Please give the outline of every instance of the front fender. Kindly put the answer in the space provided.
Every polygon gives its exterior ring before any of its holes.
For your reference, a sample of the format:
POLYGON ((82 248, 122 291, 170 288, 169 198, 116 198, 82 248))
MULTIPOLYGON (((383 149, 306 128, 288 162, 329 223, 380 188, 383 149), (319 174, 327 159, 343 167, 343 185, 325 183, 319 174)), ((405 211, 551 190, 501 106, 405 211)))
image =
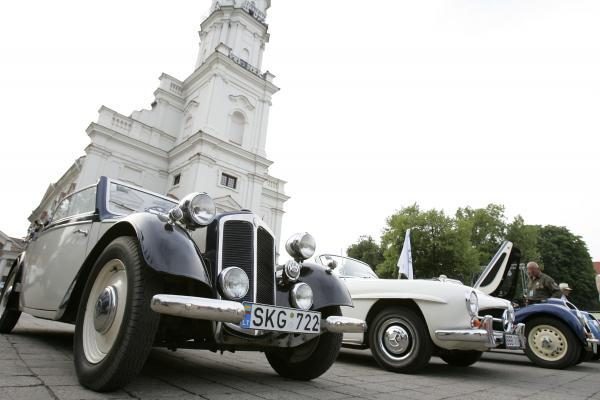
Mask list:
POLYGON ((586 346, 586 337, 584 329, 581 323, 573 313, 567 308, 559 305, 544 303, 539 304, 533 304, 515 311, 516 323, 524 322, 527 326, 527 320, 539 316, 544 316, 542 315, 553 317, 566 324, 575 334, 578 339, 586 346))
MULTIPOLYGON (((302 266, 300 278, 297 282, 303 282, 309 285, 313 292, 313 310, 319 310, 326 307, 333 306, 354 306, 347 288, 341 280, 332 274, 325 268, 317 264, 304 262, 302 266)), ((286 307, 293 307, 290 302, 290 291, 294 284, 283 285, 277 285, 276 305, 286 307)))
POLYGON ((134 230, 140 245, 141 252, 147 265, 152 269, 160 273, 164 273, 193 279, 210 286, 211 282, 210 276, 198 249, 185 229, 177 225, 171 225, 161 220, 159 216, 147 213, 136 213, 129 216, 120 221, 108 230, 104 236, 115 236, 114 231, 123 231, 125 224, 130 226, 134 230))

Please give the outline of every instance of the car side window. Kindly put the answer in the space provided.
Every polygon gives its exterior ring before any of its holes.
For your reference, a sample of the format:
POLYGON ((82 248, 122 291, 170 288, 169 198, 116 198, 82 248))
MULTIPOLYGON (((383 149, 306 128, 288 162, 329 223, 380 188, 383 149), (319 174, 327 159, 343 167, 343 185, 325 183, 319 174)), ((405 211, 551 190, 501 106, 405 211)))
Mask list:
POLYGON ((71 216, 92 212, 96 211, 96 187, 91 187, 74 194, 62 200, 58 206, 53 216, 53 220, 59 220, 71 216))
POLYGON ((68 213, 70 216, 75 215, 93 212, 96 210, 96 187, 94 186, 76 193, 71 197, 71 203, 69 206, 69 211, 68 213))
POLYGON ((59 205, 57 207, 52 219, 54 220, 58 220, 64 218, 68 215, 68 211, 71 200, 71 199, 72 198, 68 197, 64 199, 63 199, 59 205))

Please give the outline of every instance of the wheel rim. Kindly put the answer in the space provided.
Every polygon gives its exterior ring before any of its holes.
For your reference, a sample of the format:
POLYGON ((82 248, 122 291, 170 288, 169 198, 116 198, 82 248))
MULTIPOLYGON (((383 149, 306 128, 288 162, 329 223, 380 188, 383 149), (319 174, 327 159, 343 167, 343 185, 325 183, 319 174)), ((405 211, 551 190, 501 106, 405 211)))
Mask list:
POLYGON ((413 326, 402 318, 391 318, 384 321, 379 327, 377 331, 378 346, 382 353, 388 358, 395 361, 401 361, 406 359, 412 355, 416 346, 416 333, 413 326))
POLYGON ((14 281, 14 273, 5 283, 5 284, 2 296, 0 299, 0 318, 3 316, 8 306, 8 302, 13 289, 14 281))
POLYGON ((548 361, 557 361, 562 359, 566 354, 568 350, 568 344, 566 336, 556 327, 549 325, 536 325, 530 332, 528 336, 528 343, 531 350, 535 355, 541 359, 548 361))
POLYGON ((127 277, 125 266, 121 260, 114 259, 109 261, 103 266, 98 274, 87 299, 83 324, 83 348, 86 359, 91 363, 96 364, 100 362, 107 356, 117 339, 123 320, 127 296, 127 277))

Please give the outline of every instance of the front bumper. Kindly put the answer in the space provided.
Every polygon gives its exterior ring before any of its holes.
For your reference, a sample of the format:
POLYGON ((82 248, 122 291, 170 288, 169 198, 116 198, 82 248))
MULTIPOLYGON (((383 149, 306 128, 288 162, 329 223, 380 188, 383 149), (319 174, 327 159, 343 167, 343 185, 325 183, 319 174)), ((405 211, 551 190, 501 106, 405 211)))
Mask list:
MULTIPOLYGON (((157 313, 186 318, 207 320, 219 322, 239 324, 243 320, 245 312, 243 304, 238 302, 226 300, 220 300, 208 298, 162 294, 158 294, 153 297, 151 303, 151 309, 157 313)), ((331 316, 321 320, 321 332, 344 333, 361 333, 365 332, 367 327, 365 321, 357 319, 339 316, 331 316)))
POLYGON ((494 318, 488 315, 481 319, 480 327, 476 328, 456 330, 439 330, 435 331, 436 337, 442 341, 452 341, 478 343, 486 347, 490 348, 504 347, 506 343, 505 339, 507 335, 514 335, 518 337, 519 343, 519 348, 524 349, 526 344, 525 331, 525 325, 521 323, 514 326, 506 332, 500 331, 494 331, 493 326, 494 318))
POLYGON ((490 348, 496 347, 496 344, 494 336, 493 323, 493 318, 490 316, 485 316, 482 320, 481 324, 479 328, 464 329, 456 330, 436 330, 435 334, 438 339, 442 341, 450 341, 465 342, 478 343, 490 348))

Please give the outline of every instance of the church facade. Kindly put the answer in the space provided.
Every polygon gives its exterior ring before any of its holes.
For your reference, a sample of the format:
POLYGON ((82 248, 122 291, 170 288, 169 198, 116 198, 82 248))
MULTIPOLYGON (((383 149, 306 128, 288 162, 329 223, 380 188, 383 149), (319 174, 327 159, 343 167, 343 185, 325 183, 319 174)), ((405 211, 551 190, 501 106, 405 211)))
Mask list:
POLYGON ((285 182, 270 175, 268 170, 272 162, 267 158, 265 150, 269 113, 272 96, 279 90, 273 83, 274 76, 268 71, 262 72, 262 57, 269 38, 268 27, 265 21, 270 0, 214 0, 210 14, 201 24, 198 58, 194 72, 183 81, 162 73, 150 108, 136 111, 127 116, 104 106, 100 107, 98 121, 90 124, 86 131, 92 141, 85 150, 86 155, 75 162, 59 181, 49 187, 41 203, 31 215, 29 220, 44 219, 62 197, 73 191, 95 183, 103 175, 129 182, 147 189, 179 198, 192 191, 205 191, 213 197, 219 212, 248 208, 262 217, 272 228, 278 239, 280 235, 284 203, 289 199, 284 190, 285 182))

